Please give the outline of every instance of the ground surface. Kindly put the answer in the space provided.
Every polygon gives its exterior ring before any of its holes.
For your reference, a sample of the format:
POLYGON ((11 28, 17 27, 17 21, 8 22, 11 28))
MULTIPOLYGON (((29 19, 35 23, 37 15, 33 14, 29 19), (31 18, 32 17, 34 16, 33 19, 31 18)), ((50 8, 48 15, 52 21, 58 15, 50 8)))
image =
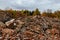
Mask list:
POLYGON ((60 40, 60 19, 56 18, 43 17, 39 16, 30 16, 26 17, 21 17, 16 19, 12 19, 5 22, 0 21, 0 40, 60 40))

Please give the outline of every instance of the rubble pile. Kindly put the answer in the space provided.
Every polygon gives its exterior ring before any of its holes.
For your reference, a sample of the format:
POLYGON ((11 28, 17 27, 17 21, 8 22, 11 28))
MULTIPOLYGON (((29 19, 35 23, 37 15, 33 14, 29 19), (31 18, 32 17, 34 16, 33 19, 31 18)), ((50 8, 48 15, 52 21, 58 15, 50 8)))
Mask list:
POLYGON ((0 25, 0 40, 60 40, 60 19, 56 18, 43 17, 38 15, 34 16, 32 16, 24 17, 25 18, 21 17, 16 19, 11 19, 5 22, 2 22, 1 20, 0 25))

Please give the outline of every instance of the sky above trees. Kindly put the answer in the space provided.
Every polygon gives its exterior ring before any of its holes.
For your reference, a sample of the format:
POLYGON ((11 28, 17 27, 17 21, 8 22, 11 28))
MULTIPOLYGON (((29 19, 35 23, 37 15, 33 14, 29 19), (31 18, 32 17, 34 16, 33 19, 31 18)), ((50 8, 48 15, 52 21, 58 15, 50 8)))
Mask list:
POLYGON ((60 10, 60 0, 0 0, 0 9, 6 9, 10 8, 15 9, 24 9, 33 10, 37 8, 42 11, 49 9, 52 9, 53 11, 58 10, 60 10))

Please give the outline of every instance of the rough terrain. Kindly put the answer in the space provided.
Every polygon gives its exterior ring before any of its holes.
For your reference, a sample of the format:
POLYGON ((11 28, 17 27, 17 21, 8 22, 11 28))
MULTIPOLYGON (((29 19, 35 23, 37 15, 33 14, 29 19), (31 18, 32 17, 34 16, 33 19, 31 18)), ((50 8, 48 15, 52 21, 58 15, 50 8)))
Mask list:
POLYGON ((60 40, 60 19, 56 18, 43 17, 38 15, 34 16, 22 17, 20 17, 16 19, 15 19, 12 18, 8 20, 8 18, 3 17, 3 19, 1 17, 0 18, 1 19, 0 22, 0 40, 60 40), (3 20, 4 20, 5 21, 1 21, 3 20), (6 19, 6 22, 5 20, 6 19), (4 19, 4 18, 5 18, 5 19, 4 19))

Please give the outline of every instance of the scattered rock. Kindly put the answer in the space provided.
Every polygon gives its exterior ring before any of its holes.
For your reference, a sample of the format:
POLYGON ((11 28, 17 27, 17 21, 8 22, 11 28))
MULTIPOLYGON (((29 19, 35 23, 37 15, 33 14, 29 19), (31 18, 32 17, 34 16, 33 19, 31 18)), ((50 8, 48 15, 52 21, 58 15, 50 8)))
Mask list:
POLYGON ((5 22, 6 26, 8 26, 12 23, 13 23, 15 19, 12 19, 12 20, 5 22))
POLYGON ((2 33, 5 34, 7 34, 12 35, 14 32, 14 30, 6 28, 7 29, 2 29, 2 33))
POLYGON ((12 18, 10 17, 5 13, 3 12, 0 12, 0 21, 4 22, 4 23, 9 20, 12 18))
POLYGON ((43 17, 36 15, 38 16, 34 16, 24 17, 25 18, 21 17, 16 19, 12 19, 5 22, 5 25, 1 20, 0 23, 0 31, 1 39, 3 39, 8 40, 7 38, 9 37, 9 40, 11 40, 15 40, 15 39, 19 40, 17 39, 22 40, 53 40, 51 39, 58 40, 60 37, 60 19, 55 18, 43 17), (17 36, 18 34, 18 38, 17 36))
POLYGON ((6 25, 2 22, 0 22, 0 28, 6 28, 6 25))

